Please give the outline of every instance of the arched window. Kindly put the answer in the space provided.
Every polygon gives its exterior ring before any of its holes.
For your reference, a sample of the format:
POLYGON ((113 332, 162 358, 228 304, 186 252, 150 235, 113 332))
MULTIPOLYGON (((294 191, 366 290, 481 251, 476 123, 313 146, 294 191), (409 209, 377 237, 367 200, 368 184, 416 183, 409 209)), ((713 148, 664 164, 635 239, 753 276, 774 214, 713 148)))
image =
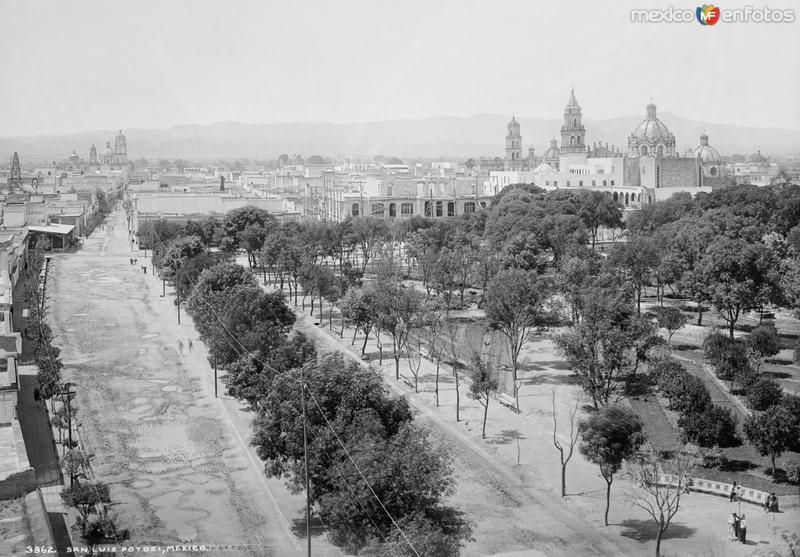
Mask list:
POLYGON ((717 174, 717 168, 715 167, 711 167, 709 171, 709 174, 712 176, 716 176, 717 174))
POLYGON ((442 217, 443 215, 443 206, 442 201, 436 201, 435 204, 435 216, 438 217, 442 217))
POLYGON ((664 147, 663 145, 659 145, 658 148, 658 155, 659 157, 663 157, 664 155, 664 147))
POLYGON ((646 145, 642 145, 640 149, 640 154, 643 156, 647 156, 648 154, 648 149, 646 145))
POLYGON ((392 184, 388 184, 386 190, 386 194, 389 198, 390 197, 393 195, 393 188, 392 184))
POLYGON ((574 119, 573 122, 573 127, 577 127, 577 119, 574 119))
POLYGON ((614 201, 618 201, 618 194, 619 193, 615 192, 613 194, 613 199, 614 201))
POLYGON ((570 145, 574 145, 575 143, 575 137, 573 136, 571 136, 570 141, 570 145))
POLYGON ((629 205, 629 193, 625 193, 625 204, 626 206, 629 205))
POLYGON ((391 217, 395 217, 397 216, 396 211, 396 204, 394 203, 390 203, 389 206, 389 216, 391 217))
POLYGON ((359 216, 359 205, 356 203, 355 202, 352 206, 351 211, 352 216, 356 217, 359 216))

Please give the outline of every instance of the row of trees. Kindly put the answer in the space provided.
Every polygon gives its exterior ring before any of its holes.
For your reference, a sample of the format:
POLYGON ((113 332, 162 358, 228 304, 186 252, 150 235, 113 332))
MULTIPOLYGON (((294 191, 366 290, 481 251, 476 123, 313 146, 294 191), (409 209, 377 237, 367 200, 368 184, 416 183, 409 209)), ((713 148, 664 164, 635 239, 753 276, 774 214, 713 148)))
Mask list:
MULTIPOLYGON (((230 256, 239 248, 249 253, 249 264, 287 284, 295 301, 302 287, 304 303, 310 296, 313 309, 316 301, 339 300, 331 291, 344 292, 349 284, 357 289, 359 273, 352 265, 338 278, 317 256, 302 257, 290 247, 309 248, 284 237, 279 264, 263 264, 268 240, 287 233, 290 227, 276 225, 270 215, 249 210, 229 213, 224 219, 169 228, 167 242, 158 234, 163 225, 154 223, 147 239, 155 248, 155 261, 163 278, 179 286, 185 276, 186 307, 209 350, 209 359, 228 371, 224 379, 231 394, 247 402, 258 413, 254 425, 254 441, 268 475, 287 478, 293 489, 302 489, 305 470, 303 443, 303 399, 306 395, 305 422, 308 445, 309 498, 328 529, 330 540, 351 550, 367 550, 376 555, 420 554, 455 555, 471 530, 443 501, 452 491, 453 481, 449 456, 433 444, 426 430, 414 423, 406 400, 387 397, 377 375, 345 362, 337 355, 318 360, 314 345, 301 332, 290 333, 294 319, 281 292, 266 292, 259 286, 254 271, 231 262, 230 256), (249 242, 251 236, 260 236, 268 228, 261 246, 249 242), (222 249, 212 253, 213 243, 222 249)), ((385 305, 376 326, 394 332, 396 353, 405 345, 410 327, 399 315, 416 315, 415 298, 398 287, 393 298, 383 289, 381 299, 385 305), (412 305, 404 309, 402 299, 412 305)), ((343 271, 342 259, 337 259, 339 270, 343 271)))

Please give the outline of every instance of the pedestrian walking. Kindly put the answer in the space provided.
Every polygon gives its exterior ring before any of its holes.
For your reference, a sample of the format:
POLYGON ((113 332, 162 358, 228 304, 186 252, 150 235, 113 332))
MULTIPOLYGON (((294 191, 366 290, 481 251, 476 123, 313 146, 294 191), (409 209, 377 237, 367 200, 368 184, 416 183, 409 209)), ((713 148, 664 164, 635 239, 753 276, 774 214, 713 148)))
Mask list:
POLYGON ((729 501, 733 503, 736 499, 737 493, 737 482, 735 481, 734 480, 729 497, 729 501))
POLYGON ((179 352, 181 355, 183 352, 183 344, 181 341, 177 341, 179 342, 177 343, 179 352))
POLYGON ((746 522, 745 514, 742 514, 741 518, 739 522, 739 540, 742 544, 746 544, 747 525, 746 522))
POLYGON ((728 541, 732 541, 736 539, 735 536, 735 525, 736 521, 735 517, 735 513, 732 513, 729 517, 727 522, 728 526, 728 541))
POLYGON ((193 344, 191 339, 187 339, 188 350, 191 352, 193 351, 193 344))

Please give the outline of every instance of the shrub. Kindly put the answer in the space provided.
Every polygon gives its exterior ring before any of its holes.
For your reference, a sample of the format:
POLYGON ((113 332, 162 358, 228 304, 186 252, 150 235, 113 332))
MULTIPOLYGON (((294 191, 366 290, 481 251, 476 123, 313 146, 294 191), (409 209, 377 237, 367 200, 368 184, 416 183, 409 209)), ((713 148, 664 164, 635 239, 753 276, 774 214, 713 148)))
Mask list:
POLYGON ((741 445, 737 432, 737 420, 731 410, 715 405, 711 405, 704 411, 700 413, 688 414, 680 417, 678 423, 682 429, 685 439, 702 447, 731 447, 741 445))
POLYGON ((747 346, 751 355, 756 363, 757 372, 765 359, 774 356, 778 354, 780 350, 780 339, 777 329, 771 324, 757 326, 752 331, 747 340, 747 346))
POLYGON ((704 468, 721 468, 728 463, 728 458, 719 447, 713 447, 710 451, 703 455, 701 466, 704 468))
POLYGON ((786 473, 786 477, 789 482, 796 485, 800 485, 800 459, 796 458, 787 462, 784 467, 786 473))
POLYGON ((722 380, 730 382, 731 386, 735 380, 746 387, 753 379, 753 371, 749 361, 747 346, 739 340, 731 339, 716 331, 706 337, 703 343, 706 359, 713 368, 717 377, 722 380))
POLYGON ((800 452, 800 397, 794 395, 784 394, 780 403, 787 411, 787 416, 791 423, 794 432, 789 444, 789 450, 796 452, 800 452))
POLYGON ((670 399, 670 409, 674 410, 682 414, 691 414, 702 413, 708 408, 711 403, 711 397, 702 380, 692 375, 686 373, 682 380, 674 385, 670 399))
POLYGON ((754 382, 748 389, 747 396, 747 401, 750 408, 757 411, 763 411, 772 406, 781 402, 783 391, 780 385, 775 380, 766 377, 762 377, 754 382))

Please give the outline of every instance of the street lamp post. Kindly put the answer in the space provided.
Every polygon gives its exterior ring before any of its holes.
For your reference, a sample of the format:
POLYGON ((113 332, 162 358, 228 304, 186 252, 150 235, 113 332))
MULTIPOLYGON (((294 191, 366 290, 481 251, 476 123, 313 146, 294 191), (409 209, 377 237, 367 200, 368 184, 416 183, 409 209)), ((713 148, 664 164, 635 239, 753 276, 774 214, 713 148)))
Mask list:
MULTIPOLYGON (((66 407, 67 411, 68 439, 68 445, 71 450, 73 447, 72 427, 71 404, 71 400, 73 396, 77 394, 76 391, 71 390, 73 383, 67 381, 63 386, 62 393, 63 401, 66 407)), ((70 473, 70 487, 73 487, 74 481, 74 475, 70 473)))

